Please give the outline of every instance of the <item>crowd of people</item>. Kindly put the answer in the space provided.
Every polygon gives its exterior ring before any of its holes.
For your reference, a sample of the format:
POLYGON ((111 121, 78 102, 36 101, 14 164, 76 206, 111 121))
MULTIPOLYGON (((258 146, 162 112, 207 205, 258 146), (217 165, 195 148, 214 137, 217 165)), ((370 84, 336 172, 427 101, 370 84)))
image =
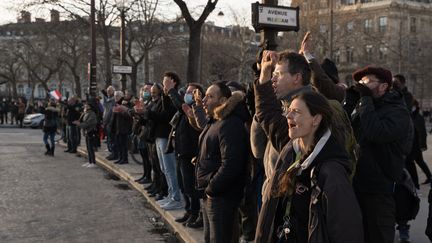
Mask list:
MULTIPOLYGON (((54 155, 54 136, 60 116, 65 122, 66 152, 76 153, 82 130, 85 137, 89 161, 84 166, 95 167, 95 151, 100 145, 100 138, 106 138, 109 154, 106 159, 120 165, 128 163, 128 140, 132 134, 139 139, 138 147, 143 163, 143 175, 135 181, 141 184, 164 210, 184 210, 184 215, 175 221, 188 227, 204 229, 205 242, 277 242, 300 243, 307 242, 394 243, 396 228, 401 242, 409 242, 409 221, 415 219, 419 209, 418 190, 420 186, 415 164, 423 170, 427 178, 422 184, 431 185, 432 175, 421 153, 427 149, 425 121, 420 111, 419 102, 408 92, 404 75, 392 75, 391 71, 379 66, 367 66, 353 72, 354 85, 349 87, 339 80, 336 66, 329 58, 320 63, 315 56, 310 36, 306 35, 299 52, 287 51, 278 52, 265 50, 253 67, 255 79, 247 88, 236 82, 215 82, 208 87, 195 83, 183 84, 176 72, 166 72, 161 83, 145 83, 136 97, 127 92, 117 91, 112 85, 106 88, 101 99, 88 99, 83 104, 74 96, 66 102, 50 102, 45 110, 44 137, 48 155, 54 155)), ((432 236, 432 221, 426 231, 427 236, 432 236)))

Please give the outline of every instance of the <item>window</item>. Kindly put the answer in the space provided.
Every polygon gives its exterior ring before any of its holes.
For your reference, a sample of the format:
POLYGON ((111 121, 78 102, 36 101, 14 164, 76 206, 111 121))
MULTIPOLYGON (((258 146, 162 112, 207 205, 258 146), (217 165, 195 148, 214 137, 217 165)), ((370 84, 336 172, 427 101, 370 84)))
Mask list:
POLYGON ((379 48, 379 59, 381 60, 385 60, 386 57, 387 47, 383 47, 385 46, 379 48))
POLYGON ((410 31, 411 33, 415 33, 416 31, 416 19, 415 17, 411 17, 410 20, 410 31))
POLYGON ((320 33, 324 33, 323 34, 327 32, 327 26, 325 24, 321 24, 320 27, 320 33))
POLYGON ((364 31, 367 33, 372 31, 372 19, 366 19, 364 23, 364 31))
POLYGON ((37 89, 38 98, 44 98, 45 96, 45 90, 40 84, 37 89))
POLYGON ((354 5, 355 4, 355 0, 343 0, 341 1, 342 5, 354 5))
POLYGON ((18 84, 17 93, 20 95, 24 95, 24 87, 21 83, 19 86, 18 84))
POLYGON ((179 27, 179 31, 182 32, 184 32, 184 25, 180 25, 179 27))
POLYGON ((335 63, 339 63, 340 61, 340 50, 338 49, 336 49, 334 53, 334 57, 335 63))
POLYGON ((346 47, 346 53, 347 59, 347 63, 353 63, 354 61, 354 50, 353 52, 354 48, 352 47, 346 47))
POLYGON ((347 23, 347 29, 350 33, 353 29, 354 27, 354 22, 352 21, 351 21, 347 23))
POLYGON ((387 28, 387 17, 379 17, 379 31, 381 32, 385 32, 387 28))
POLYGON ((366 59, 367 61, 371 61, 372 59, 372 50, 373 46, 371 45, 366 45, 365 48, 366 55, 366 59))

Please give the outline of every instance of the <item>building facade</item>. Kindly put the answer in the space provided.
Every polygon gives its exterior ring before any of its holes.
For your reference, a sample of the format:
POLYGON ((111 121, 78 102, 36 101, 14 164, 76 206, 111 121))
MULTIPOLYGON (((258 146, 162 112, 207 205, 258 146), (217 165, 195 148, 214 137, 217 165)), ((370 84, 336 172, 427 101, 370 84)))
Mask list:
POLYGON ((294 0, 291 5, 300 7, 300 21, 301 31, 295 34, 291 33, 287 34, 296 42, 292 46, 301 44, 301 39, 306 31, 311 31, 314 39, 316 54, 321 60, 325 57, 330 57, 336 62, 339 69, 339 78, 348 84, 352 84, 352 72, 361 67, 371 64, 383 66, 391 70, 393 74, 403 74, 407 79, 407 87, 426 108, 432 107, 431 96, 432 87, 431 83, 432 51, 429 47, 432 43, 432 4, 429 0, 419 1, 387 0, 380 1, 360 0, 328 0, 304 1, 294 0))

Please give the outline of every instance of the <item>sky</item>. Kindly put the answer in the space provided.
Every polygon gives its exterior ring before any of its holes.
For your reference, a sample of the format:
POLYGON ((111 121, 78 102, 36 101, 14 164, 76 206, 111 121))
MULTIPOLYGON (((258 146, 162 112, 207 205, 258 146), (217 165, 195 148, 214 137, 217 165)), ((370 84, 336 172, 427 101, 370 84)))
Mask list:
MULTIPOLYGON (((215 24, 219 26, 234 25, 238 24, 243 25, 251 25, 251 4, 258 0, 219 0, 216 6, 216 8, 209 17, 208 20, 215 22, 215 24), (224 16, 217 16, 220 11, 224 12, 224 16)), ((20 11, 23 5, 22 4, 23 0, 0 0, 0 25, 10 23, 15 23, 20 11)), ((207 0, 185 0, 190 10, 194 10, 198 14, 202 7, 206 4, 207 0)), ((175 16, 180 14, 180 11, 176 4, 172 3, 164 6, 164 15, 171 16, 175 16)), ((33 22, 35 17, 42 17, 46 18, 47 12, 41 9, 34 9, 29 12, 32 12, 32 20, 33 22)), ((290 0, 279 0, 279 5, 289 6, 290 0)))

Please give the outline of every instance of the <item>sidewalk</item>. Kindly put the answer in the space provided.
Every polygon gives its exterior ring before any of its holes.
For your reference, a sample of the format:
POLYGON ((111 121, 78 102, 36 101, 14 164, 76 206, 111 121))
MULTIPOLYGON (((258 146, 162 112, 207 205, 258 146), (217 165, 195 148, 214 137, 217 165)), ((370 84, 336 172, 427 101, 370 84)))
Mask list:
MULTIPOLYGON (((144 187, 149 184, 143 185, 133 181, 142 176, 143 169, 142 165, 135 163, 130 157, 129 164, 118 165, 113 163, 115 161, 109 161, 104 158, 109 154, 102 151, 106 146, 103 144, 99 152, 96 152, 96 162, 99 166, 120 178, 122 180, 126 181, 129 185, 142 194, 153 208, 153 209, 159 213, 167 225, 177 237, 177 238, 186 243, 204 243, 204 238, 203 229, 194 229, 183 226, 183 224, 175 222, 176 218, 182 217, 185 211, 183 209, 179 210, 166 211, 161 208, 151 196, 150 198, 144 187)), ((84 145, 86 141, 82 141, 81 146, 78 147, 78 153, 87 157, 87 151, 84 145)), ((65 143, 60 143, 61 146, 65 147, 65 143)))
MULTIPOLYGON (((98 153, 96 151, 96 162, 101 167, 125 181, 132 187, 142 194, 153 208, 156 211, 161 215, 167 225, 177 237, 177 238, 186 243, 203 243, 204 241, 203 229, 193 229, 185 227, 180 223, 174 222, 175 218, 183 216, 184 210, 165 211, 155 202, 154 198, 148 196, 148 193, 144 190, 144 186, 133 181, 142 176, 143 167, 129 159, 129 164, 119 165, 112 163, 115 161, 109 161, 104 158, 108 155, 108 152, 102 152, 106 147, 104 143, 98 153)), ((416 219, 410 222, 411 226, 410 233, 412 242, 421 243, 426 243, 430 242, 424 233, 428 212, 428 205, 427 198, 430 187, 427 185, 422 185, 419 191, 421 202, 420 210, 416 219)), ((432 137, 429 133, 428 136, 427 141, 429 149, 423 153, 425 160, 430 168, 432 168, 432 137)), ((83 139, 79 148, 78 151, 81 155, 87 156, 87 152, 85 148, 85 141, 83 139)), ((417 167, 420 182, 424 181, 425 177, 422 171, 417 167)), ((396 230, 395 238, 396 238, 395 242, 398 242, 398 231, 396 230)), ((61 146, 66 146, 62 142, 61 146)))

